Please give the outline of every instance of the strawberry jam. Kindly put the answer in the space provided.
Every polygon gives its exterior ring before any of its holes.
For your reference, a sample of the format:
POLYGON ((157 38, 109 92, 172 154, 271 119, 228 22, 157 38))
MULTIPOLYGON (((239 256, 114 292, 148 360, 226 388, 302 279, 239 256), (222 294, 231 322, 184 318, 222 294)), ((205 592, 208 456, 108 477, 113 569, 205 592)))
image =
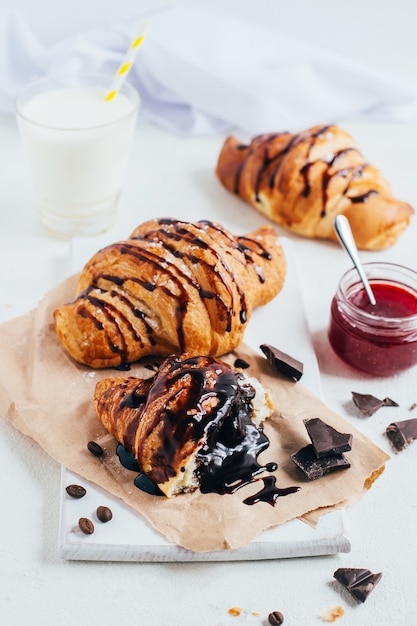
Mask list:
POLYGON ((407 268, 397 265, 385 263, 369 263, 363 265, 377 303, 372 306, 354 268, 349 270, 342 278, 331 305, 331 317, 328 334, 330 343, 337 354, 349 365, 373 375, 384 376, 392 375, 417 364, 417 273, 407 268))

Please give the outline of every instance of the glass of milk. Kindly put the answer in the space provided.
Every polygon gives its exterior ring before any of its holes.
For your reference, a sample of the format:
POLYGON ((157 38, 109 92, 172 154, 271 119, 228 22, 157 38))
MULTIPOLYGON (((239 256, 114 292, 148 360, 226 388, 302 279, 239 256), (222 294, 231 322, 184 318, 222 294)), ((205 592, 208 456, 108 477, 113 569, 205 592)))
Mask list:
POLYGON ((124 83, 115 97, 107 102, 105 98, 110 89, 112 77, 101 75, 83 75, 74 77, 50 77, 31 84, 18 96, 16 103, 16 114, 21 135, 28 157, 34 185, 41 222, 54 234, 64 237, 87 236, 98 234, 108 229, 114 221, 123 180, 125 175, 140 102, 139 94, 128 82, 124 83))

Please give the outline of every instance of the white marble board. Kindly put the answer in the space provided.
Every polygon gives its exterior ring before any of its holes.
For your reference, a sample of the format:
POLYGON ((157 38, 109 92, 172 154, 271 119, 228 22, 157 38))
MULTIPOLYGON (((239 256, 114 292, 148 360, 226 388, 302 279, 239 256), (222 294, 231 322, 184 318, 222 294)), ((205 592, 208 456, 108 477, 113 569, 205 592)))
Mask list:
MULTIPOLYGON (((346 533, 343 511, 337 510, 322 517, 315 529, 297 519, 264 532, 247 546, 237 550, 197 553, 170 543, 123 503, 106 492, 63 467, 62 480, 59 543, 60 557, 70 560, 120 561, 224 561, 270 559, 323 555, 350 551, 350 543, 346 533), (87 494, 80 500, 68 497, 64 487, 73 482, 86 486, 87 494), (112 520, 104 525, 95 519, 95 511, 98 505, 108 505, 114 514, 112 520), (78 528, 79 517, 89 517, 95 522, 95 532, 91 535, 84 535, 78 528)), ((318 366, 305 316, 295 260, 291 241, 282 237, 288 264, 288 272, 284 288, 279 297, 264 307, 256 310, 248 326, 244 341, 255 349, 262 343, 271 343, 304 363, 302 383, 320 397, 321 393, 318 366)), ((94 251, 87 248, 88 242, 77 240, 73 242, 72 263, 74 271, 78 270, 94 251)))

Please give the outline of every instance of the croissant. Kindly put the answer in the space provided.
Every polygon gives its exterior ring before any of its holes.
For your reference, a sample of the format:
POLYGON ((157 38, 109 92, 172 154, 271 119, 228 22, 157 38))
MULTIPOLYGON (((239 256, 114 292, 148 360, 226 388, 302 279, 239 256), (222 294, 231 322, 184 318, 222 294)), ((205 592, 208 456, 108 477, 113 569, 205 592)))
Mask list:
POLYGON ((223 145, 217 162, 216 173, 223 185, 231 192, 239 196, 282 227, 305 237, 337 240, 332 224, 336 215, 344 214, 349 220, 358 248, 373 250, 386 248, 393 244, 409 223, 413 210, 410 205, 394 197, 387 181, 374 166, 366 162, 351 135, 335 125, 313 127, 297 134, 287 132, 266 134, 256 137, 247 145, 240 142, 234 137, 227 138, 223 145))
POLYGON ((200 488, 202 492, 230 493, 238 485, 242 486, 264 469, 257 462, 257 455, 270 444, 260 425, 273 412, 273 405, 268 393, 256 379, 246 377, 243 372, 211 357, 184 354, 167 357, 153 377, 145 380, 132 377, 112 377, 101 380, 95 387, 94 401, 96 413, 105 427, 135 458, 141 470, 168 497, 200 488))
POLYGON ((215 356, 227 353, 240 343, 254 308, 267 303, 280 292, 285 279, 286 263, 284 252, 272 227, 264 226, 252 233, 241 237, 234 236, 218 224, 206 221, 191 223, 168 219, 150 220, 136 228, 129 239, 111 245, 97 252, 81 271, 76 298, 54 311, 55 329, 64 347, 77 362, 96 368, 123 367, 147 355, 164 356, 184 351, 215 356))

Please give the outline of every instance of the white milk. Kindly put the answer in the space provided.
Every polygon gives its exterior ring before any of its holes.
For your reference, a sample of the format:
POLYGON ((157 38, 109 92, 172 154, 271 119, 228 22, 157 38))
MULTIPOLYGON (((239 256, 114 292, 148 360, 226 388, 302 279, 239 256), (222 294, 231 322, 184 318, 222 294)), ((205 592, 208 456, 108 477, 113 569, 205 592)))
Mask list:
POLYGON ((22 108, 22 115, 39 124, 59 129, 80 129, 91 128, 111 123, 116 121, 132 112, 133 106, 127 97, 121 94, 109 101, 105 100, 106 92, 98 88, 77 87, 73 88, 62 88, 40 93, 25 103, 22 108))
POLYGON ((65 235, 93 234, 104 230, 113 220, 129 155, 131 141, 135 125, 138 101, 121 92, 109 102, 105 101, 106 90, 102 87, 74 87, 43 90, 17 105, 19 125, 29 158, 42 221, 53 230, 65 235))

